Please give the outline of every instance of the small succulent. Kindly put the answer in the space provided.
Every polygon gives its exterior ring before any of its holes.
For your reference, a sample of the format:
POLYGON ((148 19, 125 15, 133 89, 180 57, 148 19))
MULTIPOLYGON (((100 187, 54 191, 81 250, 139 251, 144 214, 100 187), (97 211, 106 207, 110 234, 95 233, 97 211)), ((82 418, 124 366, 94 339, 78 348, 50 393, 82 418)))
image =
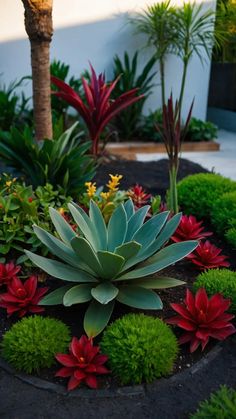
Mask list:
POLYGON ((0 263, 0 286, 6 284, 10 283, 14 277, 16 277, 19 272, 21 269, 21 267, 19 266, 15 266, 13 262, 9 262, 11 263, 4 264, 0 263))
POLYGON ((199 240, 209 236, 213 234, 213 233, 204 231, 204 227, 202 225, 203 221, 197 221, 196 217, 191 215, 190 216, 184 215, 183 214, 179 225, 173 236, 171 238, 174 242, 178 242, 186 240, 199 240))
POLYGON ((207 239, 205 242, 200 242, 198 247, 196 248, 194 252, 189 255, 188 257, 191 261, 193 263, 201 270, 210 269, 221 267, 229 267, 230 263, 226 260, 228 257, 224 255, 221 254, 222 250, 209 242, 207 239))
POLYGON ((76 233, 56 209, 51 208, 50 213, 52 221, 61 240, 35 225, 34 232, 51 253, 63 260, 65 263, 39 256, 26 250, 26 253, 33 263, 52 276, 66 281, 66 285, 54 291, 42 299, 40 304, 45 305, 63 304, 65 307, 80 303, 91 302, 84 317, 84 329, 89 337, 95 336, 101 332, 107 324, 113 311, 115 300, 132 307, 143 309, 162 309, 162 303, 160 297, 151 289, 160 289, 182 285, 183 282, 172 278, 154 277, 155 273, 178 261, 186 256, 195 249, 198 244, 197 240, 171 244, 163 248, 175 231, 181 218, 181 214, 176 215, 168 221, 169 211, 154 216, 144 223, 150 206, 145 206, 135 211, 131 198, 123 204, 119 204, 112 214, 107 227, 98 205, 91 199, 89 215, 80 207, 74 203, 67 205, 75 222, 79 226, 80 236, 76 233))

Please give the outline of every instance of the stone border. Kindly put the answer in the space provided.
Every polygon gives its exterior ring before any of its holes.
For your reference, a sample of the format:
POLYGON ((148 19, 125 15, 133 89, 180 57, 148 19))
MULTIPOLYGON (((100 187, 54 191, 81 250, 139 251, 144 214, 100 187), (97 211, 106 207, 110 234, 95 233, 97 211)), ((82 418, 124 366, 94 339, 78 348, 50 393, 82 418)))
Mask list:
POLYGON ((179 372, 168 378, 162 378, 151 384, 146 384, 131 386, 126 386, 115 389, 103 389, 99 390, 87 389, 77 389, 69 393, 62 385, 55 384, 37 377, 28 375, 24 373, 19 373, 0 357, 0 368, 27 384, 31 385, 36 388, 56 393, 63 396, 84 399, 99 399, 129 397, 144 397, 147 391, 151 391, 153 384, 158 385, 158 382, 163 383, 164 381, 167 388, 170 383, 180 383, 184 381, 189 374, 193 376, 203 368, 212 362, 219 355, 222 350, 222 343, 219 343, 205 356, 191 367, 181 372, 179 372))

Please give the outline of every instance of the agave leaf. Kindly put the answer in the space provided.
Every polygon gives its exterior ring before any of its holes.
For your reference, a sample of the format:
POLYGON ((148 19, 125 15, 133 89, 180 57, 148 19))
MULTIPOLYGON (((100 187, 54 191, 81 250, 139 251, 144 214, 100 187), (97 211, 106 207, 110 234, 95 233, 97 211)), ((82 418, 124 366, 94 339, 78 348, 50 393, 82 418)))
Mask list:
POLYGON ((57 210, 51 207, 49 209, 49 214, 50 212, 51 219, 57 232, 65 244, 66 244, 70 246, 70 242, 72 238, 76 236, 76 233, 57 210))
POLYGON ((168 217, 170 211, 166 211, 161 213, 154 216, 149 220, 144 223, 134 235, 132 240, 134 240, 141 244, 143 249, 147 248, 154 240, 159 233, 163 227, 168 217))
POLYGON ((184 282, 174 278, 168 277, 160 277, 156 276, 156 277, 138 279, 134 281, 131 281, 132 284, 145 288, 150 289, 163 289, 170 288, 183 285, 186 283, 184 282))
POLYGON ((127 219, 126 212, 125 212, 123 204, 120 204, 114 211, 109 221, 108 226, 108 250, 114 253, 114 249, 122 244, 123 244, 126 235, 127 229, 127 219))
POLYGON ((142 246, 138 243, 134 241, 130 242, 127 242, 115 248, 115 254, 122 256, 125 260, 126 261, 133 257, 137 255, 142 246))
POLYGON ((72 215, 74 220, 85 237, 90 243, 93 247, 95 251, 99 249, 96 230, 90 219, 84 210, 80 207, 74 203, 70 204, 68 204, 68 207, 72 215))
POLYGON ((130 271, 122 275, 114 281, 120 280, 124 280, 133 279, 144 277, 155 273, 175 263, 183 258, 193 251, 198 245, 198 241, 184 241, 186 242, 175 243, 163 249, 158 252, 153 256, 143 263, 143 267, 136 269, 130 271))
POLYGON ((146 205, 136 211, 131 217, 128 222, 128 227, 125 239, 126 243, 127 241, 131 241, 134 235, 141 226, 143 223, 149 209, 150 209, 150 205, 146 205))
POLYGON ((162 302, 160 298, 154 291, 143 288, 139 286, 129 286, 125 285, 125 286, 120 287, 119 293, 116 299, 120 302, 129 306, 142 309, 162 309, 163 307, 162 302))
POLYGON ((96 287, 92 289, 91 293, 95 300, 102 304, 107 304, 111 301, 115 299, 118 294, 119 290, 110 282, 108 281, 104 281, 96 287))
POLYGON ((129 198, 123 205, 126 212, 127 218, 128 221, 135 212, 134 206, 133 202, 131 198, 129 198))
POLYGON ((89 242, 84 238, 82 237, 76 237, 72 239, 71 244, 71 245, 73 249, 79 256, 89 267, 90 269, 98 275, 101 276, 103 272, 99 261, 97 256, 89 242))
POLYGON ((66 281, 75 282, 96 282, 96 279, 88 273, 84 271, 75 268, 60 262, 37 255, 29 251, 24 250, 29 259, 37 266, 47 273, 52 276, 66 281))
POLYGON ((111 279, 115 277, 121 270, 125 262, 125 260, 122 256, 109 252, 102 251, 98 251, 97 254, 98 259, 102 269, 102 278, 107 279, 111 279))
POLYGON ((112 301, 105 305, 93 300, 90 304, 85 314, 84 319, 84 329, 88 337, 94 337, 101 333, 108 323, 110 319, 114 306, 114 301, 112 301))
POLYGON ((56 305, 63 304, 63 298, 65 294, 72 286, 73 285, 66 285, 55 290, 45 296, 39 301, 38 305, 56 305))
POLYGON ((100 210, 96 203, 92 200, 90 200, 90 218, 96 230, 96 234, 99 242, 99 249, 103 250, 107 250, 107 230, 104 219, 100 210))
POLYGON ((86 302, 90 301, 92 299, 91 290, 93 286, 94 285, 88 284, 81 284, 71 287, 65 294, 63 300, 63 305, 66 306, 71 306, 75 304, 85 303, 86 302))

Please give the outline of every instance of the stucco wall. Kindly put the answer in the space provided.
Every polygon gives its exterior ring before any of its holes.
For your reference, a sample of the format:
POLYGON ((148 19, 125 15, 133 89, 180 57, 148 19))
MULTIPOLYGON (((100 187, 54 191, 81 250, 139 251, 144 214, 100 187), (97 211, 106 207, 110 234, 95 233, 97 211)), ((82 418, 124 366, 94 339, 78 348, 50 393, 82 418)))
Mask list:
MULTIPOLYGON (((126 12, 131 11, 136 11, 142 8, 147 4, 147 0, 54 0, 53 18, 54 22, 54 33, 51 51, 51 58, 59 59, 69 64, 71 68, 71 74, 78 75, 87 67, 89 59, 97 71, 105 71, 110 78, 112 57, 117 53, 122 55, 125 49, 131 52, 137 49, 141 51, 142 64, 150 57, 151 51, 143 50, 144 41, 142 36, 133 36, 131 27, 126 24, 126 12)), ((12 81, 30 73, 30 56, 29 43, 24 28, 23 6, 20 0, 0 0, 0 72, 1 76, 0 82, 8 84, 12 81)), ((194 57, 189 68, 186 85, 186 91, 183 109, 185 113, 194 97, 195 99, 194 110, 193 114, 197 117, 204 119, 206 115, 210 66, 208 61, 203 68, 198 58, 194 57)), ((167 59, 166 74, 167 95, 172 89, 174 96, 178 94, 182 68, 181 62, 175 57, 171 56, 167 59)), ((157 86, 153 94, 148 100, 146 107, 146 112, 150 109, 155 109, 161 105, 160 88, 157 86)), ((26 92, 30 95, 30 81, 25 88, 26 92)), ((215 1, 205 5, 215 7, 215 1)), ((154 0, 149 0, 148 4, 154 3, 154 0)), ((155 83, 159 83, 158 75, 155 83)), ((181 4, 181 0, 177 1, 181 4)))

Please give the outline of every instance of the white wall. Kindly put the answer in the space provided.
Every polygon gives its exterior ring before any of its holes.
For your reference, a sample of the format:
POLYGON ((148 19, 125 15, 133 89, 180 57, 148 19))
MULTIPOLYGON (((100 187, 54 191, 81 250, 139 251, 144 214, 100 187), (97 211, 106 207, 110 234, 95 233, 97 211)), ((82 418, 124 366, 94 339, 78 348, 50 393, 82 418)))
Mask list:
MULTIPOLYGON (((121 55, 126 49, 131 53, 137 49, 141 49, 142 64, 150 57, 151 51, 144 51, 142 48, 144 41, 142 36, 133 36, 131 27, 126 24, 126 12, 139 10, 147 4, 147 0, 54 0, 53 18, 54 22, 54 33, 51 50, 51 58, 59 59, 69 64, 71 68, 71 74, 78 75, 87 67, 89 59, 97 71, 105 71, 110 78, 112 57, 117 53, 121 55)), ((0 75, 1 73, 0 83, 8 83, 30 73, 30 53, 29 44, 24 27, 24 12, 21 0, 0 0, 0 75)), ((186 85, 186 91, 183 109, 186 112, 193 98, 195 97, 194 114, 197 118, 205 119, 207 105, 210 65, 208 61, 203 68, 197 57, 194 57, 190 65, 186 85)), ((166 70, 167 95, 172 89, 174 96, 178 95, 182 68, 181 63, 176 57, 170 56, 167 61, 166 70)), ((154 93, 148 100, 146 107, 146 112, 150 109, 155 109, 161 105, 160 87, 156 87, 154 93)), ((30 94, 30 82, 25 88, 26 93, 30 94)), ((209 4, 214 7, 216 0, 212 0, 209 4)), ((149 0, 148 4, 154 3, 154 0, 149 0)), ((178 0, 179 5, 183 0, 178 0)))

